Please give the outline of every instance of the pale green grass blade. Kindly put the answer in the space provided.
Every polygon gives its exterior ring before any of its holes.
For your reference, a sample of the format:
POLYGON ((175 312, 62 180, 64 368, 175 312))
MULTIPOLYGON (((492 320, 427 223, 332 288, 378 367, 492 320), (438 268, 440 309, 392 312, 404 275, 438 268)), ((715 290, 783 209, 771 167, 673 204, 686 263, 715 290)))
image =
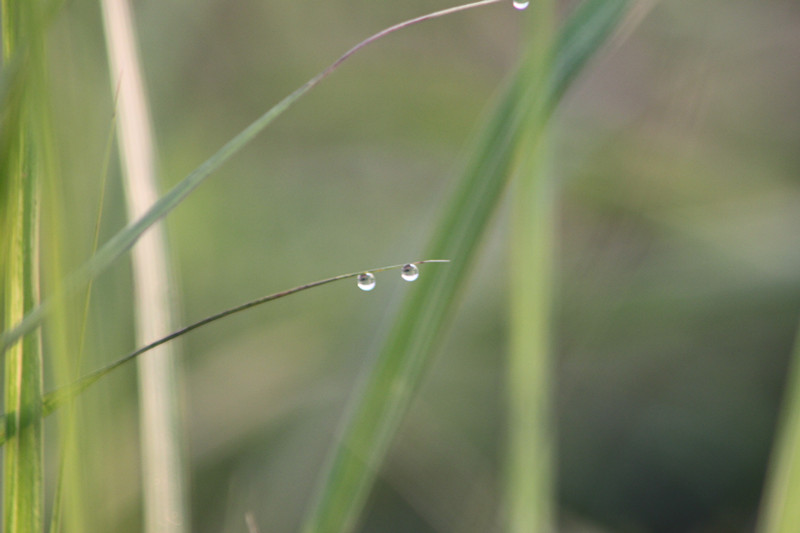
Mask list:
MULTIPOLYGON (((42 525, 43 489, 43 427, 41 422, 42 360, 40 335, 36 331, 8 350, 6 358, 4 398, 6 409, 19 415, 5 419, 6 432, 10 433, 19 427, 17 434, 6 443, 3 478, 3 515, 4 531, 13 532, 39 531, 42 525), (36 421, 23 426, 23 414, 36 421)), ((11 220, 6 228, 9 246, 6 267, 5 317, 9 323, 17 320, 38 301, 39 288, 38 269, 38 181, 34 163, 30 161, 29 138, 20 141, 21 159, 12 174, 6 174, 12 182, 8 196, 11 204, 8 210, 11 220)))
POLYGON ((556 187, 548 168, 550 162, 548 116, 545 104, 547 87, 541 82, 550 78, 554 45, 555 3, 551 0, 541 0, 531 6, 525 55, 521 76, 535 97, 521 129, 516 149, 515 183, 512 189, 509 286, 509 348, 506 385, 508 415, 505 462, 505 530, 514 533, 555 531, 554 474, 554 439, 551 408, 551 346, 552 295, 555 283, 553 272, 556 213, 556 187))
POLYGON ((793 352, 791 371, 788 377, 781 423, 778 435, 770 461, 770 468, 762 502, 757 531, 761 533, 792 533, 800 530, 800 455, 800 333, 798 334, 793 352))
MULTIPOLYGON (((142 474, 141 478, 144 515, 144 532, 182 533, 190 530, 186 473, 183 468, 186 464, 182 413, 179 390, 181 376, 178 351, 172 342, 137 359, 139 413, 142 474)), ((128 217, 133 220, 143 216, 158 198, 154 139, 149 106, 142 79, 135 26, 128 0, 102 0, 101 4, 111 80, 118 96, 118 139, 128 217)), ((133 289, 137 344, 144 344, 169 334, 174 328, 173 308, 176 291, 171 291, 171 270, 164 225, 155 223, 132 251, 133 289)))
MULTIPOLYGON (((38 304, 40 291, 39 250, 40 183, 44 172, 45 146, 47 142, 44 111, 47 107, 45 86, 43 44, 43 19, 36 3, 20 3, 4 0, 0 5, 2 9, 3 63, 18 62, 21 70, 15 108, 4 109, 2 160, 0 168, 5 184, 3 273, 5 280, 4 307, 6 324, 14 324, 38 304)), ((43 426, 40 413, 43 382, 43 365, 40 333, 36 332, 25 337, 5 354, 5 376, 4 397, 6 408, 15 412, 17 416, 5 418, 4 423, 6 431, 19 429, 6 445, 3 464, 3 530, 9 533, 40 532, 43 524, 43 476, 43 426), (23 418, 32 418, 34 422, 23 425, 23 418)))
MULTIPOLYGON (((449 259, 453 262, 446 268, 422 274, 417 286, 410 291, 367 378, 359 390, 311 506, 302 531, 306 533, 330 533, 351 531, 354 527, 387 449, 418 385, 435 343, 454 306, 485 229, 506 185, 514 146, 523 119, 539 96, 535 87, 524 87, 525 77, 517 77, 473 148, 464 173, 428 248, 428 253, 449 259)), ((570 83, 589 59, 600 47, 624 13, 628 0, 591 0, 586 2, 570 17, 559 41, 543 109, 547 118, 570 83)))

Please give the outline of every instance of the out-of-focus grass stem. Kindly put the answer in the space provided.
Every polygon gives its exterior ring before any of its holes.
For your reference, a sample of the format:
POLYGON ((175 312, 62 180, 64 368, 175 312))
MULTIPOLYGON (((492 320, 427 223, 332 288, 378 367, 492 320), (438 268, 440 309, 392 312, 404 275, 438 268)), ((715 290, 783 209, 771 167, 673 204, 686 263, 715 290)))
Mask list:
MULTIPOLYGON (((179 374, 174 344, 162 346, 138 359, 142 476, 142 495, 144 510, 144 531, 152 533, 182 533, 190 530, 185 475, 179 385, 179 374)), ((143 83, 131 10, 127 0, 103 0, 101 4, 113 88, 118 86, 118 136, 128 217, 132 222, 143 216, 158 200, 155 153, 149 107, 143 83)), ((170 269, 166 239, 163 226, 155 223, 140 239, 132 253, 136 334, 139 345, 167 335, 173 328, 172 308, 175 291, 170 282, 170 269)))
POLYGON ((553 425, 551 419, 551 370, 552 342, 551 331, 556 194, 549 166, 549 137, 547 99, 547 80, 551 79, 556 21, 554 0, 540 0, 532 3, 528 11, 527 31, 521 75, 530 90, 520 96, 532 99, 529 103, 520 107, 529 111, 521 127, 516 149, 511 208, 509 297, 510 301, 509 351, 506 383, 508 419, 505 477, 506 531, 511 533, 546 532, 554 531, 554 490, 553 425))

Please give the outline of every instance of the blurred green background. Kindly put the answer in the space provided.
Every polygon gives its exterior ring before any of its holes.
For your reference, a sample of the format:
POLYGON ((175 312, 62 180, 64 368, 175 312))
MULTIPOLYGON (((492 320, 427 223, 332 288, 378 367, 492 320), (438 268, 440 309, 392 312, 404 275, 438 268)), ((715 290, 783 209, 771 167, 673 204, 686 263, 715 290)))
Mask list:
MULTIPOLYGON (((561 531, 574 532, 739 532, 753 527, 778 415, 800 307, 800 8, 793 0, 641 1, 633 12, 646 17, 625 27, 574 86, 554 120, 554 169, 561 188, 556 376, 561 531)), ((249 299, 335 274, 418 259, 464 156, 465 144, 516 63, 524 13, 502 4, 422 24, 394 35, 357 55, 263 133, 169 216, 167 223, 177 275, 173 288, 184 324, 249 299)), ((291 297, 199 330, 182 339, 194 532, 246 532, 244 513, 252 512, 263 532, 296 530, 350 394, 406 286, 394 273, 383 273, 371 294, 346 281, 291 297)), ((264 111, 364 37, 403 19, 452 5, 446 1, 233 1, 157 2, 134 2, 158 145, 162 190, 167 190, 264 111)), ((455 321, 384 466, 362 530, 386 532, 488 532, 498 524, 503 424, 503 374, 506 343, 506 213, 500 211, 455 321)), ((68 262, 74 268, 89 256, 113 105, 97 3, 71 2, 58 14, 49 36, 58 153, 70 218, 68 262)), ((103 501, 87 517, 93 531, 137 531, 141 528, 134 368, 117 371, 87 393, 82 413, 83 484, 103 501)), ((96 281, 86 372, 133 349, 129 266, 124 260, 96 281)), ((125 225, 117 160, 111 166, 102 233, 105 240, 125 225)))

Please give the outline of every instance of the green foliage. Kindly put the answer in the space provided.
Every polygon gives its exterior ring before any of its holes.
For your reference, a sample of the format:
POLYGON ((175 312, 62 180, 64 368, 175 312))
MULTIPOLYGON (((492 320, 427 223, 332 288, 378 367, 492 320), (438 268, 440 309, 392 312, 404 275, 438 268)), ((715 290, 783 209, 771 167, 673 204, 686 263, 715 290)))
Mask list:
MULTIPOLYGON (((40 186, 47 167, 45 159, 47 142, 46 113, 47 105, 44 70, 43 44, 44 24, 40 5, 35 2, 21 4, 4 0, 2 6, 3 65, 13 65, 3 71, 2 155, 0 173, 6 182, 3 189, 3 249, 5 286, 4 297, 4 319, 7 327, 16 323, 38 303, 40 290, 39 279, 40 186), (8 86, 19 83, 13 98, 6 98, 8 86)), ((6 410, 16 414, 5 419, 5 431, 15 435, 5 444, 3 470, 3 530, 11 533, 39 532, 42 528, 44 503, 43 423, 41 419, 41 399, 43 384, 43 365, 40 332, 34 332, 2 350, 5 361, 4 403, 6 410), (30 418, 32 423, 23 425, 23 418, 30 418)))
MULTIPOLYGON (((429 364, 435 345, 457 302, 491 216, 495 211, 509 179, 513 156, 520 138, 520 128, 525 125, 533 106, 539 106, 542 111, 537 120, 539 135, 567 87, 594 53, 598 50, 623 13, 626 2, 617 2, 618 9, 609 12, 606 0, 593 0, 585 3, 567 22, 555 55, 553 68, 545 86, 551 89, 542 103, 542 84, 530 84, 530 73, 523 71, 518 75, 469 152, 469 160, 428 246, 427 254, 450 258, 451 267, 428 274, 410 291, 376 360, 354 403, 311 512, 302 531, 309 533, 352 532, 392 439, 420 383, 425 367, 429 364)), ((522 138, 531 142, 531 132, 527 130, 522 138)), ((526 144, 518 149, 523 151, 536 149, 526 144)))
MULTIPOLYGON (((712 0, 713 25, 691 3, 663 4, 646 34, 587 79, 559 123, 569 135, 551 138, 550 119, 569 87, 629 13, 636 15, 650 2, 582 0, 555 34, 527 29, 539 51, 554 47, 553 57, 527 57, 466 156, 466 166, 444 208, 438 206, 440 176, 512 53, 508 13, 425 31, 403 32, 294 109, 289 121, 273 121, 310 87, 306 84, 226 143, 219 143, 294 84, 300 72, 314 71, 368 24, 386 25, 379 8, 344 17, 340 6, 261 3, 216 9, 217 3, 198 4, 193 18, 169 4, 140 5, 145 63, 154 96, 165 175, 183 176, 218 145, 225 146, 181 181, 142 219, 123 229, 119 186, 110 185, 103 249, 65 283, 46 282, 49 295, 64 294, 93 279, 97 293, 88 313, 86 364, 79 370, 54 333, 78 305, 65 297, 36 308, 31 284, 13 273, 15 221, 35 228, 34 181, 42 154, 18 148, 47 129, 24 109, 48 110, 41 93, 30 92, 35 53, 5 57, 0 77, 1 223, 4 301, 19 287, 30 295, 24 312, 4 310, 3 346, 38 354, 34 332, 46 315, 47 353, 68 369, 47 369, 49 394, 42 395, 40 358, 6 357, 6 412, 0 430, 6 449, 4 522, 8 531, 42 531, 42 419, 94 384, 75 404, 82 425, 61 417, 47 458, 78 442, 65 468, 86 477, 64 490, 65 497, 105 502, 70 525, 71 502, 52 529, 140 531, 132 379, 118 368, 148 348, 131 351, 129 273, 120 257, 151 224, 168 213, 188 319, 323 273, 417 257, 418 235, 430 235, 430 215, 438 219, 426 249, 427 256, 454 260, 448 265, 424 266, 372 355, 307 515, 302 514, 338 402, 349 390, 360 350, 370 342, 392 282, 381 279, 369 297, 355 290, 287 299, 216 327, 196 322, 186 344, 191 424, 194 525, 201 531, 241 531, 243 527, 274 531, 339 532, 385 519, 397 530, 483 532, 473 513, 513 531, 546 530, 560 513, 559 529, 572 532, 573 517, 608 529, 741 530, 751 525, 797 305, 796 214, 796 127, 784 93, 795 95, 796 76, 785 67, 791 32, 762 40, 749 22, 775 8, 795 14, 796 6, 751 7, 712 0), (481 247, 506 195, 510 199, 508 266, 494 239, 481 247), (436 368, 432 357, 462 300, 457 332, 436 368), (557 477, 550 424, 561 433, 557 477), (497 420, 505 418, 509 435, 505 448, 497 420), (88 368, 102 369, 59 389, 88 368), (229 175, 207 181, 227 161, 229 175), (497 377, 508 352, 508 375, 497 377), (561 484, 556 513, 554 478, 561 484), (479 283, 465 290, 471 272, 479 283)), ((86 221, 94 213, 100 152, 97 130, 107 133, 111 103, 91 4, 47 2, 55 23, 52 38, 55 110, 64 119, 59 140, 70 170, 64 194, 48 191, 65 211, 68 263, 81 265, 91 254, 86 221)), ((792 374, 760 518, 762 532, 795 531, 797 383, 792 374)), ((20 36, 17 16, 28 2, 3 3, 4 40, 20 36)), ((57 271, 58 253, 45 246, 48 270, 57 271)), ((41 25, 24 35, 39 39, 41 25)))

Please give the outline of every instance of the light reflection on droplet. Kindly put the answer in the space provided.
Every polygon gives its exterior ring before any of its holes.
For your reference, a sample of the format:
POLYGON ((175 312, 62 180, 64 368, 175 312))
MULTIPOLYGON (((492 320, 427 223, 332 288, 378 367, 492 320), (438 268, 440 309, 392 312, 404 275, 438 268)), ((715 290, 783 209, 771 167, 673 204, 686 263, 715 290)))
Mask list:
POLYGON ((366 291, 370 291, 374 289, 376 285, 376 280, 374 275, 370 272, 365 272, 358 275, 357 280, 358 287, 362 290, 366 291))
POLYGON ((414 281, 419 277, 419 270, 417 266, 413 264, 405 264, 401 270, 401 276, 404 280, 409 282, 414 281))
POLYGON ((529 5, 529 0, 527 1, 515 0, 513 2, 514 9, 515 8, 518 10, 522 10, 526 9, 529 5))

